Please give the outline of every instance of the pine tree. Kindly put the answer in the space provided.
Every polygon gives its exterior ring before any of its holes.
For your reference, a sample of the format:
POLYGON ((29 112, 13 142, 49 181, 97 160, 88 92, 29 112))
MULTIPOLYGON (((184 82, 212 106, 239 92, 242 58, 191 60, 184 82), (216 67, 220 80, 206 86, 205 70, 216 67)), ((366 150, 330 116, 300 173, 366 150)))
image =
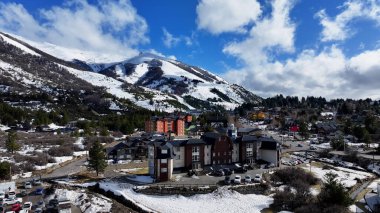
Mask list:
POLYGON ((318 198, 321 204, 324 204, 329 206, 332 205, 338 205, 347 207, 348 206, 353 203, 348 193, 343 185, 337 180, 336 181, 337 175, 333 173, 327 173, 324 177, 325 181, 321 190, 321 192, 318 196, 318 198))
POLYGON ((96 171, 98 177, 99 173, 100 172, 104 172, 104 171, 107 166, 106 158, 103 147, 98 140, 94 142, 94 143, 90 149, 89 152, 89 162, 88 167, 91 171, 92 170, 96 171))
POLYGON ((20 146, 16 141, 17 139, 17 133, 15 132, 9 132, 8 135, 8 137, 6 141, 6 147, 7 151, 13 154, 16 151, 20 150, 21 147, 20 146))
POLYGON ((110 134, 107 128, 103 127, 102 127, 99 134, 101 135, 99 136, 109 136, 110 134))

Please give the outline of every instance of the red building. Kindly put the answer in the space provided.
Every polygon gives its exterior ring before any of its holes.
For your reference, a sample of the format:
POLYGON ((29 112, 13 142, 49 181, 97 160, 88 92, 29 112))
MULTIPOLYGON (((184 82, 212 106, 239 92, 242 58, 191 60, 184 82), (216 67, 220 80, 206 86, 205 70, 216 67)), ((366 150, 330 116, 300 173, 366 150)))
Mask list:
POLYGON ((151 119, 146 121, 145 124, 145 132, 152 133, 150 132, 165 133, 169 133, 169 132, 173 133, 178 136, 182 136, 185 135, 185 123, 190 121, 191 123, 192 119, 191 115, 187 115, 185 116, 179 116, 173 117, 175 116, 163 117, 151 117, 151 119))

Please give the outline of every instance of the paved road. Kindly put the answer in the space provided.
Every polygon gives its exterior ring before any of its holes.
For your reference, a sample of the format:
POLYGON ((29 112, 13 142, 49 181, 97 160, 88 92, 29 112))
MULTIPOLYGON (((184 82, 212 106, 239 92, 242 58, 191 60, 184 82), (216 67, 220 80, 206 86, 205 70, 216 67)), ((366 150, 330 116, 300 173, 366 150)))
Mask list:
MULTIPOLYGON (((54 170, 52 173, 41 175, 42 180, 43 179, 58 178, 75 174, 86 170, 86 166, 84 165, 86 161, 86 157, 82 157, 78 159, 77 159, 70 163, 60 167, 54 170)), ((36 178, 40 178, 39 176, 37 177, 36 176, 34 177, 18 179, 15 181, 19 183, 21 182, 30 181, 36 178)))
POLYGON ((86 170, 86 166, 84 165, 87 159, 85 158, 87 157, 83 157, 70 163, 59 168, 55 170, 51 173, 43 176, 45 178, 51 178, 64 176, 68 175, 72 175, 86 170))
POLYGON ((368 185, 373 181, 371 180, 372 181, 368 181, 362 184, 360 187, 350 194, 350 198, 354 200, 355 200, 355 199, 362 191, 366 189, 368 185))

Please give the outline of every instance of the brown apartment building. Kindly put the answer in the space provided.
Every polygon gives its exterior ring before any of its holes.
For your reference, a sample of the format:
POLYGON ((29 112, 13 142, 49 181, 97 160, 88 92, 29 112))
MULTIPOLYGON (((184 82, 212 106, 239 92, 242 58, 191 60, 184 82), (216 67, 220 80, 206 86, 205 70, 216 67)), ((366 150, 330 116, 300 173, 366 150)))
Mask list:
POLYGON ((187 115, 183 116, 174 116, 160 117, 154 116, 145 122, 145 132, 150 133, 154 132, 161 133, 172 133, 178 136, 184 136, 185 134, 185 123, 191 122, 193 120, 192 119, 191 115, 187 115))

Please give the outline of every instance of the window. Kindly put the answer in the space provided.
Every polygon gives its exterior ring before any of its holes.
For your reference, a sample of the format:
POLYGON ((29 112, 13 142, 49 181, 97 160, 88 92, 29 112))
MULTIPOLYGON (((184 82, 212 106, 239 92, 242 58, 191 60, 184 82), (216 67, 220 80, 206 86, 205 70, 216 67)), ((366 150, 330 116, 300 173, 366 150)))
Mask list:
POLYGON ((192 146, 192 153, 198 153, 199 151, 199 147, 198 146, 194 146, 193 148, 192 146))
POLYGON ((213 152, 213 157, 215 157, 215 152, 213 152))
POLYGON ((192 155, 192 161, 199 161, 199 155, 192 155))
POLYGON ((161 152, 163 154, 167 154, 168 152, 168 150, 162 149, 161 152))
POLYGON ((218 152, 218 156, 220 156, 220 152, 218 152))
POLYGON ((176 150, 178 152, 180 152, 180 147, 177 147, 176 150))
POLYGON ((161 159, 161 163, 166 164, 167 163, 167 159, 161 159))
POLYGON ((226 152, 224 152, 224 156, 226 156, 226 152))
POLYGON ((166 173, 168 171, 167 168, 161 168, 161 173, 166 173))

